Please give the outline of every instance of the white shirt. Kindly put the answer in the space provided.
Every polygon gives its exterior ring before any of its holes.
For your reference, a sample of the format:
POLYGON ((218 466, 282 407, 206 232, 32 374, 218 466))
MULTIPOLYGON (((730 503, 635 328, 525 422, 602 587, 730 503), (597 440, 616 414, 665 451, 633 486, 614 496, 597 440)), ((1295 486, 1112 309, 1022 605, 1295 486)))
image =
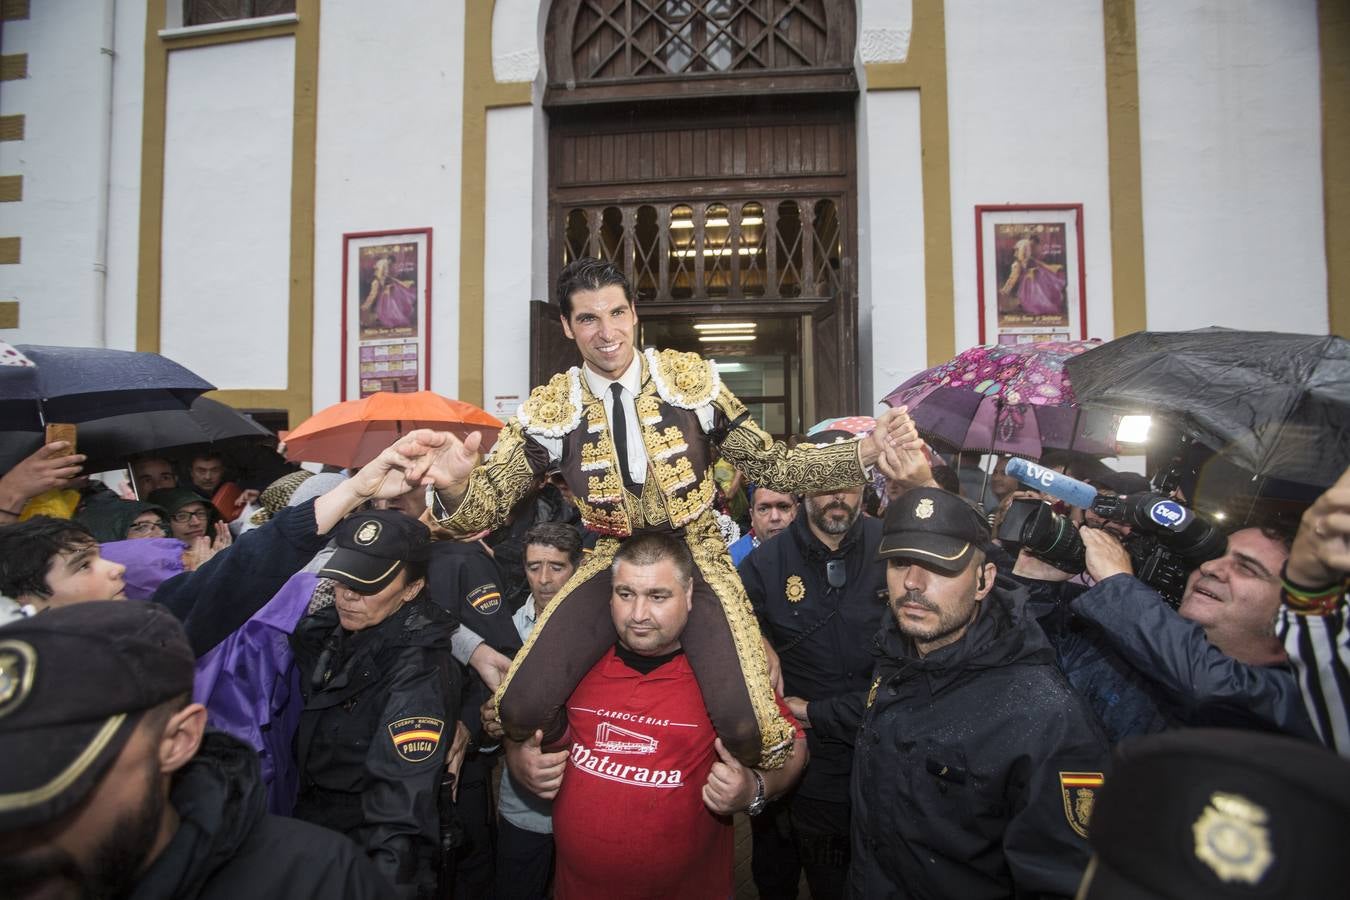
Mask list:
POLYGON ((635 351, 633 358, 626 370, 615 380, 593 371, 589 366, 582 365, 582 373, 591 392, 603 402, 607 421, 612 435, 614 416, 614 398, 610 386, 617 382, 621 387, 621 395, 626 422, 627 444, 627 463, 630 475, 635 484, 644 484, 647 476, 648 461, 634 400, 641 389, 641 360, 635 351))

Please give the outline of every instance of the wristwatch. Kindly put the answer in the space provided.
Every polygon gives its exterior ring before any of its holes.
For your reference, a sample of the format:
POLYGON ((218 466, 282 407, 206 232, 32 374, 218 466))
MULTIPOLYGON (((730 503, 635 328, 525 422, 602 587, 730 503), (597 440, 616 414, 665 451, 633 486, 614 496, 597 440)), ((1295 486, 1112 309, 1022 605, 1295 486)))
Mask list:
POLYGON ((762 812, 767 802, 764 780, 758 771, 754 769, 749 770, 754 777, 756 782, 756 787, 755 796, 747 807, 745 811, 749 816, 756 816, 762 812))

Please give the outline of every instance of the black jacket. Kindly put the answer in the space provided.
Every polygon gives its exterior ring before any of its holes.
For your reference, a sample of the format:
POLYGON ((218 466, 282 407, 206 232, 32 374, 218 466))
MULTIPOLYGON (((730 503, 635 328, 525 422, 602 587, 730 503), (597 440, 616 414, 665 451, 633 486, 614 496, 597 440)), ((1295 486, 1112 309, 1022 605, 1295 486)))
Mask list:
POLYGON ((247 746, 223 733, 209 731, 197 755, 175 779, 171 800, 180 817, 180 826, 168 845, 138 882, 131 896, 135 900, 295 900, 314 897, 375 900, 389 896, 390 887, 351 840, 314 825, 265 813, 265 794, 259 775, 256 755, 247 746))
POLYGON ((806 797, 843 802, 848 798, 853 738, 859 719, 859 698, 866 692, 873 663, 871 652, 872 639, 886 610, 885 565, 876 558, 882 530, 880 520, 861 516, 844 537, 838 550, 832 551, 811 532, 803 508, 786 530, 758 547, 743 560, 738 570, 761 626, 780 657, 786 695, 809 700, 808 714, 812 727, 806 730, 810 761, 797 792, 806 797), (844 586, 832 589, 827 578, 827 564, 832 560, 843 561, 844 586))
POLYGON ((1094 795, 1061 784, 1062 774, 1101 774, 1109 751, 1099 727, 1055 666, 1053 651, 1025 607, 1025 591, 1001 577, 963 638, 921 659, 891 621, 877 636, 878 662, 854 753, 850 896, 872 900, 883 898, 999 898, 1073 895, 1090 855, 1085 835, 1075 829, 1085 825, 1094 795))
POLYGON ((193 572, 180 574, 162 583, 151 599, 166 606, 182 623, 195 653, 201 657, 239 628, 272 599, 290 577, 303 568, 330 541, 330 535, 318 535, 313 499, 293 507, 283 508, 264 525, 241 535, 234 543, 193 572))
POLYGON ((431 896, 435 889, 440 840, 437 798, 446 751, 453 740, 460 687, 448 645, 453 620, 421 594, 378 625, 350 634, 339 626, 336 610, 330 606, 302 619, 292 637, 305 702, 296 739, 300 784, 295 816, 341 831, 360 844, 402 897, 431 896))

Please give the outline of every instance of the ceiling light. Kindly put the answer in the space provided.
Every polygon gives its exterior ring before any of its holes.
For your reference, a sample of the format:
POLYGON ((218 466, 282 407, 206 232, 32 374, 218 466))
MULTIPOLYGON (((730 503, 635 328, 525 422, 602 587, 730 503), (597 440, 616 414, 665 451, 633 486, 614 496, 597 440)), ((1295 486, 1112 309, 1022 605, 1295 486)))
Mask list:
POLYGON ((697 323, 693 326, 695 330, 704 331, 735 331, 749 329, 753 329, 757 327, 757 323, 752 322, 742 323, 724 323, 710 322, 708 323, 697 323))
POLYGON ((698 339, 702 342, 748 342, 756 340, 756 335, 750 334, 713 334, 709 335, 700 335, 698 339))

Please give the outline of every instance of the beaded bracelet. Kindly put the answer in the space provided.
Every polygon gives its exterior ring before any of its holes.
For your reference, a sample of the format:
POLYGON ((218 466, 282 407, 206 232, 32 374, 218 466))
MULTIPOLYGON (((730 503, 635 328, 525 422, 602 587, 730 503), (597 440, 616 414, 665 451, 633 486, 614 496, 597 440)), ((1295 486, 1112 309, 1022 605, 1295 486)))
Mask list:
POLYGON ((1301 614, 1325 615, 1335 612, 1342 600, 1347 588, 1347 580, 1343 578, 1326 586, 1317 588, 1308 588, 1294 582, 1287 576, 1287 560, 1280 572, 1281 596, 1284 603, 1294 611, 1301 614))

